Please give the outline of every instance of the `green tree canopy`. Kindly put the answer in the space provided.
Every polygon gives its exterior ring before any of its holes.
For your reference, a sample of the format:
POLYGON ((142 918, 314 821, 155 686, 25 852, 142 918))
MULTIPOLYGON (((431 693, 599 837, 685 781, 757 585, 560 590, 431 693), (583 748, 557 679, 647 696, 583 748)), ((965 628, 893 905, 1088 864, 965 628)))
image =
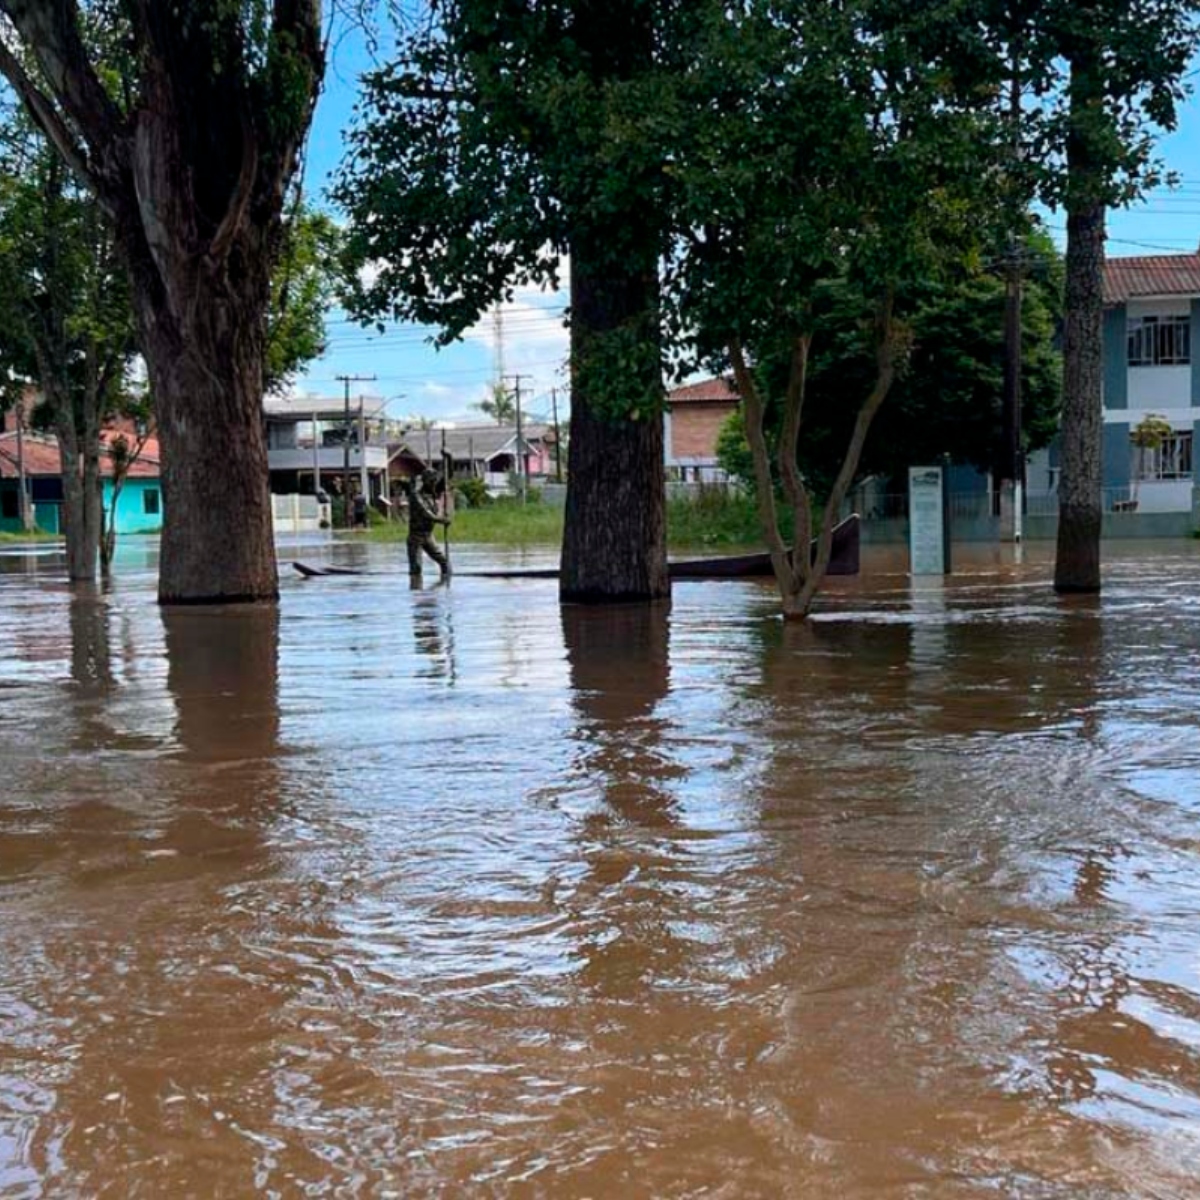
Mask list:
MULTIPOLYGON (((985 471, 993 470, 1002 447, 1004 281, 994 272, 980 271, 918 285, 911 321, 912 347, 903 371, 899 373, 862 454, 857 477, 899 475, 912 464, 939 460, 943 455, 985 471)), ((869 387, 873 365, 861 346, 862 307, 848 295, 821 318, 814 331, 803 438, 798 452, 801 470, 817 491, 827 491, 839 466, 855 414, 855 399, 869 387)), ((1022 313, 1022 427, 1026 452, 1046 446, 1057 431, 1061 365, 1054 341, 1061 312, 1061 260, 1046 234, 1031 237, 1026 255, 1029 275, 1022 313)), ((750 483, 753 472, 741 414, 735 414, 722 434, 719 451, 723 467, 750 483)), ((778 439, 788 363, 774 359, 761 365, 770 399, 766 425, 772 447, 778 439)))
POLYGON ((298 202, 284 223, 279 258, 272 275, 264 367, 264 390, 269 393, 281 391, 304 366, 326 352, 326 318, 340 287, 340 231, 329 215, 298 202))

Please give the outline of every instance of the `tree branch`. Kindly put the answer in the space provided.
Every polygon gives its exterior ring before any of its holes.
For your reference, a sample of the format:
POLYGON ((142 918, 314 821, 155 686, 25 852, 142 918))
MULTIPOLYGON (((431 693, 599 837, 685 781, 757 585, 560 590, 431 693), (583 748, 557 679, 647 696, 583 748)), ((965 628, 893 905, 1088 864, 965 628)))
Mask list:
POLYGON ((779 468, 784 490, 795 516, 793 554, 794 577, 805 578, 808 568, 812 529, 811 501, 798 467, 798 446, 807 381, 808 366, 812 335, 804 332, 796 337, 793 344, 784 412, 784 417, 777 454, 779 468))
POLYGON ((65 117, 80 133, 93 160, 103 159, 112 148, 123 123, 122 116, 94 70, 80 33, 78 4, 73 0, 0 0, 0 11, 8 16, 24 43, 36 58, 50 89, 60 104, 65 117))
POLYGON ((806 572, 797 607, 797 615, 804 617, 828 568, 832 550, 832 537, 846 493, 857 473, 864 445, 872 423, 895 379, 897 343, 894 314, 894 291, 889 287, 882 300, 876 322, 876 355, 877 371, 875 384, 859 411, 851 439, 840 469, 827 500, 815 558, 810 565, 806 555, 804 562, 806 572))
POLYGON ((739 339, 735 338, 730 342, 729 353, 743 407, 745 428, 754 467, 758 510, 764 537, 767 542, 774 572, 781 588, 789 592, 794 591, 792 567, 788 548, 780 533, 770 468, 770 458, 764 431, 764 407, 761 395, 746 361, 744 350, 739 339))
POLYGON ((80 146, 50 98, 43 93, 30 78, 18 60, 0 38, 0 70, 19 97, 30 117, 85 187, 94 188, 96 182, 90 168, 85 150, 80 146))
POLYGON ((242 160, 237 183, 226 213, 211 241, 207 254, 210 264, 215 265, 221 263, 227 255, 247 212, 254 194, 259 162, 258 146, 252 125, 243 103, 240 122, 243 142, 242 160))

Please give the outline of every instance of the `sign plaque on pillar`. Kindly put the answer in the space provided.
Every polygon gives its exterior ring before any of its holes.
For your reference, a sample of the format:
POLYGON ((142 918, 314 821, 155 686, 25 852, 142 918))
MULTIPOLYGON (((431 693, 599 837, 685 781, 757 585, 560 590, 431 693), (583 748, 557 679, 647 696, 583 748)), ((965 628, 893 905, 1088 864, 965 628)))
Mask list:
POLYGON ((911 574, 915 576, 948 574, 949 568, 945 503, 945 482, 943 469, 935 466, 909 468, 909 531, 911 574))

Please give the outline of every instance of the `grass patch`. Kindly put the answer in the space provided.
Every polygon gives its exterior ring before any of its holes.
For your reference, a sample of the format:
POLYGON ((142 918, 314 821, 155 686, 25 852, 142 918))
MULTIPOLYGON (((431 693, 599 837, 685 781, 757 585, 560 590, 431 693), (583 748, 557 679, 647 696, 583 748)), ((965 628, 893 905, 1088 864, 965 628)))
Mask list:
MULTIPOLYGON (((763 542, 753 497, 713 488, 694 497, 671 499, 667 507, 668 540, 671 550, 703 551, 712 548, 735 548, 760 547, 763 542)), ((563 536, 564 508, 535 502, 524 506, 513 502, 503 501, 478 508, 461 508, 456 512, 450 535, 452 543, 518 546, 559 545, 563 536)), ((399 521, 376 526, 356 536, 375 542, 401 542, 407 537, 407 526, 399 521)), ((434 535, 440 541, 440 530, 434 535)))
MULTIPOLYGON (((478 508, 461 508, 456 512, 450 530, 451 543, 518 546, 556 544, 561 543, 564 515, 564 508, 542 504, 521 504, 502 502, 478 508)), ((407 524, 400 522, 389 522, 373 527, 359 537, 376 542, 400 542, 407 538, 407 524)), ((441 532, 439 528, 435 533, 436 540, 441 543, 441 532)))
POLYGON ((668 541, 672 549, 744 548, 761 547, 763 540, 755 500, 751 495, 712 488, 692 496, 669 499, 667 508, 668 541))
POLYGON ((60 540, 60 536, 39 529, 29 532, 6 532, 0 531, 0 544, 31 544, 56 542, 60 540))

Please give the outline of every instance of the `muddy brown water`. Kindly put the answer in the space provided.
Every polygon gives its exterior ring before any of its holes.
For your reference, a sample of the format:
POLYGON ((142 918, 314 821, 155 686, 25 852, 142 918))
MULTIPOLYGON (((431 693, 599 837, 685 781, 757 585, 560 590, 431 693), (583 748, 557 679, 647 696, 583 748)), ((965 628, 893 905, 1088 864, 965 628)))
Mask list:
MULTIPOLYGON (((950 583, 913 586, 879 559, 869 579, 838 582, 809 628, 782 627, 768 590, 751 583, 678 585, 672 609, 559 610, 552 584, 470 580, 412 593, 398 575, 286 583, 279 610, 158 611, 150 556, 131 552, 111 594, 70 596, 53 558, 0 557, 0 1196, 137 1197, 1192 1197, 1200 1187, 1200 551, 1174 545, 1113 551, 1101 603, 1057 602, 1043 557, 1018 568, 979 558, 950 583)), ((394 571, 394 552, 375 550, 368 565, 394 571)))

